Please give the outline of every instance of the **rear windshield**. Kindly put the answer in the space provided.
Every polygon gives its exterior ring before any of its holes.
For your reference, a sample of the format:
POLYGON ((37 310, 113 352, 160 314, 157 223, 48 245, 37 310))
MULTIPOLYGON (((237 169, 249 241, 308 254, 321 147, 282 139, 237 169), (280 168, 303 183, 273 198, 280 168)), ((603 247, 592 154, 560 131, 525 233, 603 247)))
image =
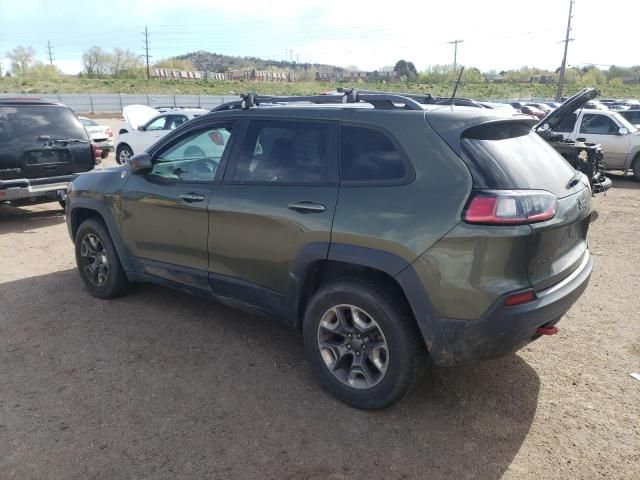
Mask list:
POLYGON ((34 105, 22 105, 20 106, 0 106, 0 142, 23 141, 30 141, 37 140, 40 135, 47 135, 53 139, 62 138, 76 138, 87 140, 87 135, 81 123, 69 108, 60 106, 34 105))
POLYGON ((522 123, 511 122, 480 125, 465 131, 461 139, 462 157, 472 174, 475 188, 492 189, 541 189, 549 191, 561 197, 568 194, 567 185, 575 173, 573 167, 543 139, 531 130, 530 126, 522 123))

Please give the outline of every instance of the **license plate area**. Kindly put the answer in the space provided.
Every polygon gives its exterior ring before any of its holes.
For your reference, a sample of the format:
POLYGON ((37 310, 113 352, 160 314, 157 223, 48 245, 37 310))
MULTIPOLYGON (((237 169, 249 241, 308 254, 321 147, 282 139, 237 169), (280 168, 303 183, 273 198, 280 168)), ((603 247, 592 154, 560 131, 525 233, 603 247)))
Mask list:
POLYGON ((57 149, 46 149, 44 150, 31 150, 25 152, 25 165, 30 166, 56 165, 63 164, 71 164, 71 156, 69 150, 57 149))

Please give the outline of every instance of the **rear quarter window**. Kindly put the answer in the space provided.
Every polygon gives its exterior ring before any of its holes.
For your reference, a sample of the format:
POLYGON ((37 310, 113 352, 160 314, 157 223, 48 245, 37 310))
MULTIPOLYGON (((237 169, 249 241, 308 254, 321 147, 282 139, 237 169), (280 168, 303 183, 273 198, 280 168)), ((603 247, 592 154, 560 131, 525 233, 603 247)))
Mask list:
POLYGON ((53 139, 60 138, 75 138, 89 140, 82 124, 68 107, 52 105, 19 105, 17 106, 0 106, 0 141, 6 142, 17 141, 36 141, 40 135, 49 136, 53 139))
POLYGON ((340 150, 341 178, 342 182, 367 183, 395 183, 408 179, 410 171, 408 160, 405 155, 385 132, 369 127, 351 126, 343 125, 340 130, 340 150))

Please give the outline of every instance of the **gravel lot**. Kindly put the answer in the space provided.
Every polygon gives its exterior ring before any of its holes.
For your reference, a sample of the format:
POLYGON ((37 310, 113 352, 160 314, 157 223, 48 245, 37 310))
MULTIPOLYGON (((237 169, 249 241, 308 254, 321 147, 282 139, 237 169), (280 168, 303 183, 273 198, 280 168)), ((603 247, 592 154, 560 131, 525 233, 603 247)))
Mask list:
POLYGON ((640 383, 627 374, 640 371, 640 183, 614 175, 614 189, 597 199, 588 242, 597 262, 588 290, 561 322, 558 336, 542 339, 508 358, 465 367, 434 370, 411 395, 390 410, 366 413, 345 406, 319 389, 303 356, 301 335, 276 323, 160 287, 141 284, 130 296, 112 301, 96 300, 85 291, 75 270, 72 245, 58 204, 16 209, 0 204, 0 479, 168 479, 183 478, 276 479, 517 478, 640 479, 640 383))

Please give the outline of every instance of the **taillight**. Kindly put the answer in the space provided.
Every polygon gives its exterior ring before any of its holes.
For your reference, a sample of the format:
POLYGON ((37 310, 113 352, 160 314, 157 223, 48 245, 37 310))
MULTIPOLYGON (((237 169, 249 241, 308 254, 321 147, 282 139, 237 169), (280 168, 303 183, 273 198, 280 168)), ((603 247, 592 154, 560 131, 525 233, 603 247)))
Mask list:
POLYGON ((97 160, 101 160, 101 150, 97 144, 93 143, 92 144, 92 152, 93 150, 94 161, 97 160))
POLYGON ((489 190, 474 192, 463 214, 464 221, 468 223, 496 225, 516 225, 540 222, 552 219, 555 215, 557 207, 557 198, 552 194, 546 191, 536 190, 489 190))
POLYGON ((106 135, 109 137, 113 137, 113 133, 111 129, 109 128, 108 127, 105 131, 106 135))

